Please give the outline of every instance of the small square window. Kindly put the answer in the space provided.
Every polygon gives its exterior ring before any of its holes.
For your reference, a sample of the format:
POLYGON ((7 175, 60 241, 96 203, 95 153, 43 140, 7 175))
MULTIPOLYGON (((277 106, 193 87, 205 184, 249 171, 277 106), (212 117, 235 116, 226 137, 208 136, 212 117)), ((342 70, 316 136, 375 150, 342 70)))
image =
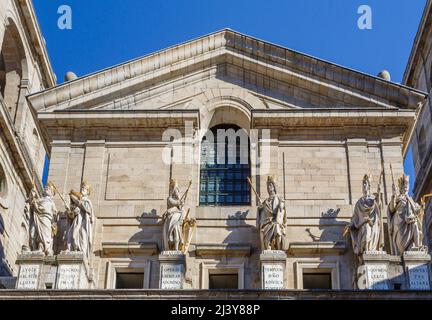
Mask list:
POLYGON ((116 284, 115 288, 118 289, 141 289, 143 288, 144 278, 144 273, 123 273, 117 272, 116 275, 116 284))
POLYGON ((303 289, 332 289, 332 284, 331 273, 319 272, 321 273, 315 272, 303 272, 303 289))
POLYGON ((209 289, 238 289, 238 274, 209 274, 209 289))

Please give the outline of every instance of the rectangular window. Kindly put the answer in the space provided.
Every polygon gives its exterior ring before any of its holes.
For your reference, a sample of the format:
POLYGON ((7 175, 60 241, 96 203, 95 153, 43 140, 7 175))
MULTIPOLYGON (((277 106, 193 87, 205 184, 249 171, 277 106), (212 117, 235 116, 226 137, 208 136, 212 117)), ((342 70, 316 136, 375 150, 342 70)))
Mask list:
POLYGON ((332 284, 331 273, 319 272, 312 272, 304 270, 303 273, 303 289, 332 289, 332 284))
POLYGON ((209 289, 238 289, 238 274, 209 274, 209 289))
POLYGON ((200 183, 200 205, 226 206, 241 205, 250 205, 250 187, 246 179, 250 175, 249 152, 249 139, 247 146, 240 147, 240 139, 236 139, 235 149, 228 146, 228 139, 222 142, 218 142, 216 131, 219 129, 234 129, 235 132, 241 128, 233 125, 220 125, 211 129, 215 137, 212 143, 202 144, 201 156, 200 183), (225 149, 224 156, 217 153, 222 148, 217 148, 218 145, 225 149), (241 158, 248 159, 247 163, 241 163, 241 158), (236 152, 236 157, 229 157, 229 153, 235 154, 236 152), (240 157, 240 152, 244 153, 243 157, 240 157), (235 160, 235 163, 229 163, 231 160, 235 160))
POLYGON ((115 288, 118 289, 141 289, 143 288, 144 280, 144 273, 125 273, 117 272, 116 275, 116 284, 115 288))

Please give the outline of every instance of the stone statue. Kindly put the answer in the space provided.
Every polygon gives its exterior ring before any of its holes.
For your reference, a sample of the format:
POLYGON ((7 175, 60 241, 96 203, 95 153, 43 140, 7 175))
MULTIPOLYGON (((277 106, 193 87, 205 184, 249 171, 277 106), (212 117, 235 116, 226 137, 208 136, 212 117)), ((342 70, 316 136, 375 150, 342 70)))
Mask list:
POLYGON ((56 226, 55 221, 57 217, 57 210, 53 198, 55 195, 55 186, 49 181, 46 186, 42 197, 38 196, 35 189, 32 189, 28 200, 29 224, 29 232, 30 250, 43 252, 47 255, 53 255, 53 237, 56 232, 56 226))
POLYGON ((277 193, 276 185, 274 179, 269 176, 267 182, 267 189, 269 196, 266 200, 263 201, 258 197, 260 203, 258 208, 257 221, 257 228, 259 231, 262 250, 284 250, 285 233, 286 225, 286 217, 285 202, 277 193))
POLYGON ((80 193, 72 190, 69 195, 70 199, 70 206, 67 210, 68 220, 68 226, 65 234, 65 238, 67 246, 67 251, 79 251, 83 252, 85 257, 89 259, 91 253, 92 243, 92 227, 94 219, 93 214, 93 208, 91 200, 89 198, 91 192, 91 188, 86 182, 82 182, 80 193))
POLYGON ((379 251, 383 249, 384 244, 382 234, 382 213, 380 199, 380 186, 378 187, 378 191, 376 195, 371 195, 371 185, 370 176, 366 174, 363 179, 362 185, 363 195, 357 202, 354 208, 353 215, 351 219, 351 223, 346 227, 346 232, 349 230, 351 236, 353 249, 354 253, 359 256, 368 251, 379 251))
POLYGON ((427 250, 425 246, 423 246, 422 221, 424 213, 424 204, 420 205, 415 202, 408 194, 409 186, 409 177, 404 174, 398 180, 399 193, 393 181, 392 189, 393 193, 390 201, 388 207, 389 231, 391 243, 392 254, 397 255, 401 255, 406 251, 413 251, 418 250, 420 251, 427 250))
POLYGON ((164 251, 178 251, 182 250, 185 246, 184 232, 183 231, 185 219, 184 205, 191 182, 189 183, 189 187, 181 198, 179 190, 176 180, 170 178, 169 191, 169 195, 167 199, 167 211, 164 213, 162 218, 163 222, 163 233, 164 251))

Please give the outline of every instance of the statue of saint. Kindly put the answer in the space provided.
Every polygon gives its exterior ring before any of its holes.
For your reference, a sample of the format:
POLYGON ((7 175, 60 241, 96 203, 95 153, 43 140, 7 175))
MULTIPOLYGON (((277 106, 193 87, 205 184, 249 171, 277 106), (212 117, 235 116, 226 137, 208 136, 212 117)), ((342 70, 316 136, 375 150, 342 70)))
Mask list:
POLYGON ((178 251, 182 250, 185 246, 185 242, 183 230, 185 218, 184 204, 188 191, 190 187, 191 183, 185 193, 181 198, 180 193, 176 180, 170 178, 169 191, 169 195, 167 199, 167 211, 164 213, 162 218, 163 222, 163 233, 164 251, 178 251))
POLYGON ((69 195, 70 199, 70 206, 67 210, 68 220, 68 226, 65 234, 65 238, 67 246, 67 251, 82 251, 87 259, 90 257, 92 245, 92 226, 94 218, 93 215, 93 208, 91 200, 89 198, 91 192, 91 188, 86 182, 82 182, 80 193, 72 190, 69 195))
POLYGON ((262 250, 284 250, 285 233, 286 225, 286 217, 285 202, 277 193, 276 185, 274 179, 269 176, 267 182, 267 189, 269 196, 266 200, 262 201, 259 199, 260 205, 259 203, 257 218, 257 229, 259 230, 262 250))
POLYGON ((408 194, 409 188, 409 177, 404 174, 399 178, 398 182, 399 192, 397 192, 394 182, 392 188, 392 196, 388 206, 389 231, 392 250, 392 254, 397 255, 401 255, 406 251, 418 250, 421 251, 428 249, 422 244, 423 239, 422 228, 422 223, 424 212, 424 204, 420 205, 415 202, 408 194))
POLYGON ((31 251, 38 251, 43 252, 47 255, 53 255, 53 236, 55 235, 56 229, 55 219, 57 218, 57 210, 53 198, 55 195, 55 186, 49 181, 46 186, 42 197, 38 196, 35 189, 32 189, 28 200, 29 222, 29 233, 30 247, 31 251))
POLYGON ((357 202, 354 208, 353 215, 351 219, 351 223, 346 227, 345 232, 349 231, 351 236, 353 249, 354 253, 359 256, 368 251, 379 251, 383 249, 382 225, 380 199, 380 191, 378 186, 378 191, 375 196, 371 194, 371 182, 369 176, 365 174, 362 185, 363 195, 357 202))

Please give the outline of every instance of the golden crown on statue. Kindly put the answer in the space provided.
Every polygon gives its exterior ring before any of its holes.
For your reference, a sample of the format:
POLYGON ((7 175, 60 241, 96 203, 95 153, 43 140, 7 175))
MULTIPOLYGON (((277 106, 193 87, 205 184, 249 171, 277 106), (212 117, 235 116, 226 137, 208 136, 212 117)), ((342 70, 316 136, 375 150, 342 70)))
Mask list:
POLYGON ((52 189, 54 196, 56 193, 56 188, 53 182, 49 181, 48 183, 47 181, 46 188, 48 188, 52 189))
POLYGON ((88 190, 88 195, 90 195, 91 191, 91 186, 85 181, 84 180, 81 184, 81 189, 84 188, 88 190))
POLYGON ((171 178, 169 184, 170 187, 175 187, 177 185, 177 181, 176 180, 171 178))
POLYGON ((268 176, 267 183, 271 183, 275 184, 275 180, 274 176, 268 176))

